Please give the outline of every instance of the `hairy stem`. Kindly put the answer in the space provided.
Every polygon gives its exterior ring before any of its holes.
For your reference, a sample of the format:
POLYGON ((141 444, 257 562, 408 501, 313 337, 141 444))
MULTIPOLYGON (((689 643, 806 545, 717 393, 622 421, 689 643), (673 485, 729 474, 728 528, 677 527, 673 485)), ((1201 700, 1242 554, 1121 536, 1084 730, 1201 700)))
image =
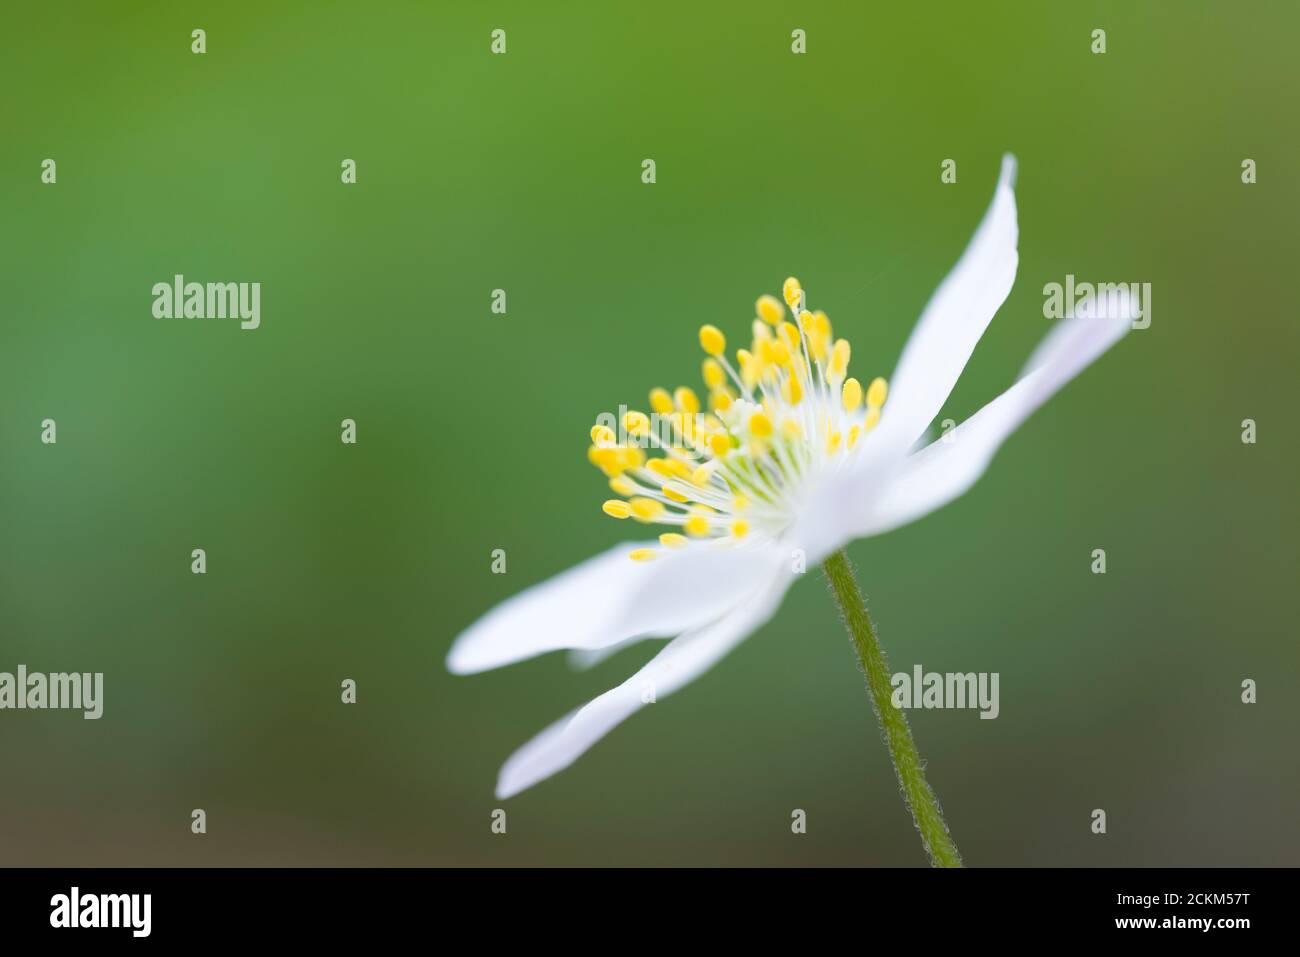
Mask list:
POLYGON ((936 796, 925 778, 924 765, 917 750, 904 711, 892 706, 890 675, 886 658, 878 640, 850 562, 844 550, 836 552, 824 562, 823 569, 838 604, 865 677, 873 708, 883 731, 886 743, 905 801, 933 867, 962 867, 962 861, 944 821, 936 796))

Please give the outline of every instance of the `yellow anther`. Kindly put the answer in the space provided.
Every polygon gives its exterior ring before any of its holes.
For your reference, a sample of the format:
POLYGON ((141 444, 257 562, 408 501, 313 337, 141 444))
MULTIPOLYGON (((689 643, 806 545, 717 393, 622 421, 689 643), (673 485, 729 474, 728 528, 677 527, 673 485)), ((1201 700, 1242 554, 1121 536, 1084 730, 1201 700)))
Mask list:
POLYGON ((800 328, 806 331, 813 331, 814 325, 814 314, 806 310, 804 310, 799 313, 798 319, 800 328))
POLYGON ((788 277, 783 284, 783 296, 786 302, 792 309, 796 308, 802 297, 802 288, 798 279, 794 277, 788 277))
POLYGON ((670 466, 670 460, 666 458, 654 458, 645 463, 647 470, 666 478, 672 477, 673 473, 670 466))
POLYGON ((673 501, 680 503, 685 503, 690 501, 689 497, 667 486, 662 486, 661 491, 663 495, 673 501))
POLYGON ((725 389, 718 389, 710 394, 710 410, 717 412, 725 412, 730 408, 734 400, 730 392, 725 389))
POLYGON ((749 528, 748 522, 744 520, 736 520, 731 527, 731 531, 734 537, 741 538, 748 534, 749 528))
POLYGON ((712 356, 718 356, 725 352, 726 344, 725 336, 715 325, 707 324, 699 329, 699 339, 701 346, 706 353, 712 356))
POLYGON ((793 419, 784 419, 781 424, 782 435, 789 441, 793 442, 799 440, 802 435, 802 429, 797 421, 793 419))
POLYGON ((847 371, 851 355, 851 345, 846 339, 840 339, 835 342, 831 355, 830 368, 832 377, 838 380, 843 378, 847 371))
POLYGON ((666 460, 669 475, 673 477, 684 478, 688 478, 691 474, 691 467, 685 462, 680 459, 675 458, 666 460))
POLYGON ((749 500, 746 496, 740 495, 735 495, 732 501, 732 508, 736 511, 742 511, 749 507, 749 500))
POLYGON ((819 310, 814 313, 813 327, 818 334, 831 339, 832 331, 831 324, 827 315, 824 311, 819 310))
POLYGON ((649 419, 646 414, 638 411, 629 411, 624 415, 623 422, 624 428, 629 434, 636 435, 644 435, 648 433, 649 429, 649 419))
POLYGON ((687 534, 696 537, 703 537, 708 535, 709 531, 709 520, 701 515, 697 515, 690 518, 685 522, 683 527, 687 534))
POLYGON ((722 367, 716 359, 711 358, 704 361, 702 367, 702 377, 705 384, 711 391, 723 385, 726 379, 725 373, 722 367))
POLYGON ((866 402, 869 407, 878 408, 882 407, 886 400, 888 391, 887 381, 884 378, 878 377, 872 381, 867 390, 866 395, 866 402))
POLYGON ((849 412, 854 412, 861 406, 863 399, 863 391, 860 382, 855 378, 850 378, 844 381, 842 392, 842 401, 844 409, 849 412))
POLYGON ((645 458, 644 452, 641 448, 634 446, 626 446, 618 449, 620 463, 623 469, 635 469, 639 468, 644 464, 645 458))
POLYGON ((828 355, 828 341, 826 337, 820 334, 815 330, 811 330, 808 335, 809 350, 812 356, 815 361, 824 363, 827 359, 828 355))
POLYGON ((773 363, 782 367, 786 367, 790 364, 792 352, 791 347, 784 341, 775 341, 771 350, 773 363))
POLYGON ((640 548, 629 552, 629 558, 635 561, 642 562, 650 561, 656 558, 658 553, 654 548, 640 548))
POLYGON ((791 350, 799 350, 801 340, 799 330, 793 323, 787 322, 783 322, 779 328, 779 332, 782 339, 791 350))
POLYGON ((626 479, 621 477, 617 477, 610 480, 609 485, 612 491, 620 495, 629 496, 633 495, 636 489, 635 485, 626 479))
POLYGON ((655 388, 650 391, 649 398, 650 406, 653 412, 661 414, 666 414, 672 412, 674 407, 671 395, 664 388, 655 388))
POLYGON ((732 448, 729 436, 724 433, 717 433, 709 437, 709 447, 715 456, 720 458, 726 455, 732 448))
POLYGON ((683 547, 688 543, 688 539, 683 535, 676 533, 664 533, 659 536, 660 543, 665 547, 674 549, 683 547))
POLYGON ((827 449, 828 453, 833 454, 838 451, 843 439, 842 433, 835 431, 828 436, 827 445, 827 449))
POLYGON ((644 497, 635 497, 628 502, 632 517, 643 522, 649 522, 661 515, 665 508, 663 504, 657 500, 644 497))
POLYGON ((591 446, 588 453, 589 460, 604 472, 606 476, 612 478, 621 474, 626 468, 623 462, 622 450, 617 448, 600 448, 591 446))
POLYGON ((696 468, 691 476, 690 481, 697 486, 705 486, 710 480, 714 470, 709 463, 707 463, 696 468))
POLYGON ((782 390, 783 395, 786 401, 790 405, 797 405, 801 400, 803 396, 803 392, 799 377, 793 375, 783 383, 782 390))
POLYGON ((868 432, 876 426, 880 418, 880 409, 876 407, 869 407, 864 419, 863 426, 864 432, 868 432))
POLYGON ((771 338, 772 334, 771 328, 761 320, 754 320, 752 324, 752 337, 754 341, 759 341, 771 338))
POLYGON ((603 512, 612 517, 620 519, 624 519, 630 516, 631 509, 627 501, 616 499, 604 501, 602 508, 603 512))
POLYGON ((785 312, 780 300, 773 296, 764 293, 758 300, 756 304, 756 309, 758 317, 771 325, 775 325, 784 318, 785 312))
POLYGON ((592 427, 590 435, 592 442, 599 447, 604 447, 613 445, 616 440, 615 432, 609 427, 600 423, 592 427))
POLYGON ((683 386, 676 389, 674 395, 677 410, 683 413, 693 415, 698 413, 701 407, 699 399, 695 392, 688 387, 683 386))
POLYGON ((773 425, 771 421, 765 414, 760 412, 752 414, 749 420, 749 429, 752 434, 761 438, 770 437, 773 433, 773 425))
POLYGON ((847 442, 847 448, 850 449, 854 448, 862 433, 860 426, 854 425, 849 430, 847 442))

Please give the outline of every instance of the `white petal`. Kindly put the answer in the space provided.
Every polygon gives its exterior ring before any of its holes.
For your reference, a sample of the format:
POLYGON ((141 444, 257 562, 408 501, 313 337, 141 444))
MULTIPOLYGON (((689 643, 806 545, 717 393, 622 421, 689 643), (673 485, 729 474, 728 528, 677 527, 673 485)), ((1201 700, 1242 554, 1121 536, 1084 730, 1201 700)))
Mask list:
POLYGON ((702 674, 774 613, 794 577, 782 570, 770 575, 735 608, 714 622, 683 634, 669 643, 656 657, 628 680, 555 723, 517 750, 504 764, 497 782, 497 798, 508 798, 566 768, 617 725, 644 706, 651 693, 657 702, 702 674))
POLYGON ((658 543, 623 544, 504 601, 464 632, 455 640, 447 659, 447 668, 458 675, 483 671, 562 648, 601 648, 635 637, 675 635, 719 617, 769 573, 777 559, 770 549, 759 546, 716 548, 704 543, 678 550, 665 550, 651 562, 631 561, 629 551, 658 543))
POLYGON ((978 341, 1011 290, 1018 266, 1018 228, 1014 186, 1016 163, 1010 153, 1003 158, 1000 176, 991 204, 962 257, 933 294, 908 341, 890 384, 890 395, 881 420, 871 439, 873 446, 895 445, 905 452, 921 436, 947 400, 978 341))
POLYGON ((1126 334, 1136 313, 1126 294, 1117 299, 1106 318, 1068 318, 1059 322, 1034 353, 1017 383, 941 439, 909 457, 879 495, 865 494, 866 507, 855 524, 856 535, 880 534, 925 515, 964 493, 980 476, 1005 438, 1060 388, 1126 334))
POLYGON ((614 655, 646 639, 647 636, 635 636, 607 646, 595 648, 575 648, 570 650, 567 656, 570 667, 577 671, 584 671, 593 668, 614 655))

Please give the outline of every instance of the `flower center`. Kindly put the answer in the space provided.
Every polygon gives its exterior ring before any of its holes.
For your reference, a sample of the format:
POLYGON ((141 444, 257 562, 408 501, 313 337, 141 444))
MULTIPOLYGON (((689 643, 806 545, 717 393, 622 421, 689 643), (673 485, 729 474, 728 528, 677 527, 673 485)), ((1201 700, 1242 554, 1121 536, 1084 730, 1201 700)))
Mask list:
MULTIPOLYGON (((736 350, 734 366, 727 358, 725 336, 716 326, 704 325, 698 335, 706 357, 701 370, 708 397, 706 413, 696 392, 685 385, 671 394, 658 387, 649 393, 651 414, 629 410, 618 416, 602 415, 591 431, 590 461, 604 472, 618 498, 605 501, 603 511, 610 516, 675 527, 658 537, 664 548, 683 548, 691 538, 733 544, 747 537, 776 537, 795 520, 809 488, 854 455, 863 436, 877 424, 888 391, 884 378, 875 378, 865 390, 857 379, 846 376, 852 347, 846 339, 834 339, 826 313, 807 311, 805 291, 793 276, 783 283, 784 303, 769 294, 757 299, 751 348, 736 350)), ((634 560, 652 560, 659 550, 645 547, 630 553, 634 560)))

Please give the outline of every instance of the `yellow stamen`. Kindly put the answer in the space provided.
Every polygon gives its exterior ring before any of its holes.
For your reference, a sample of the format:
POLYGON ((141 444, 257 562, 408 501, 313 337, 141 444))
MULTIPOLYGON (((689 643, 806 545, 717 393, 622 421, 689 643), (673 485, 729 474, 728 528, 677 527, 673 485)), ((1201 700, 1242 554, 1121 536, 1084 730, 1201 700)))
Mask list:
POLYGON ((731 449, 731 442, 729 436, 723 433, 717 433, 709 437, 709 446, 714 455, 720 458, 725 456, 731 449))
POLYGON ((783 284, 783 296, 786 302, 792 309, 796 308, 802 297, 802 288, 798 279, 794 277, 788 277, 783 284))
POLYGON ((863 399, 863 391, 860 382, 855 378, 849 378, 844 383, 842 390, 842 401, 844 409, 849 412, 854 412, 861 406, 863 399))
POLYGON ((590 434, 591 440, 595 446, 602 447, 607 447, 613 445, 617 439, 614 432, 610 427, 601 424, 597 424, 592 427, 590 434))
POLYGON ((662 486, 661 491, 663 495, 673 501, 680 503, 685 503, 690 501, 689 497, 667 486, 662 486))
POLYGON ((886 401, 888 390, 887 382, 884 378, 878 377, 872 381, 867 390, 866 395, 866 402, 869 407, 880 408, 886 401))
POLYGON ((769 324, 774 326, 784 319, 785 313, 784 308, 781 303, 776 297, 765 294, 759 298, 756 304, 756 309, 758 317, 769 324))
POLYGON ((638 436, 648 434, 649 430, 649 419, 646 414, 638 411, 629 411, 624 415, 623 424, 626 431, 630 434, 638 436))
POLYGON ((650 405, 654 413, 665 414, 672 412, 674 407, 671 395, 664 388, 655 388, 651 390, 649 397, 650 405))
POLYGON ((612 517, 623 519, 627 518, 631 513, 631 509, 627 501, 615 499, 605 501, 602 506, 604 513, 612 517))
POLYGON ((676 407, 680 412, 691 415, 697 414, 701 407, 699 399, 695 392, 688 387, 682 386, 675 390, 674 396, 676 407))
POLYGON ((846 339, 840 339, 835 342, 831 356, 830 369, 832 378, 836 381, 842 380, 847 371, 851 355, 851 345, 846 339))
POLYGON ((746 536, 749 530, 749 523, 743 520, 737 520, 732 524, 731 529, 733 536, 740 538, 746 536))
POLYGON ((609 485, 612 491, 618 494, 626 496, 631 496, 635 491, 635 486, 625 478, 618 477, 610 480, 609 485))
POLYGON ((863 426, 864 433, 872 430, 879 421, 881 412, 879 408, 872 407, 868 409, 864 419, 863 426))
POLYGON ((641 548, 633 550, 629 554, 629 558, 635 561, 642 562, 650 561, 656 558, 658 553, 654 548, 641 548))
POLYGON ((699 329, 699 339, 701 346, 706 353, 712 356, 718 356, 725 352, 726 343, 725 336, 717 327, 707 323, 699 329))
POLYGON ((684 529, 688 535, 695 537, 704 537, 708 535, 709 531, 709 522, 705 517, 697 515, 690 518, 684 523, 684 529))
POLYGON ((680 548, 684 546, 688 543, 688 539, 683 535, 676 533, 664 533, 659 536, 659 540, 661 544, 668 548, 680 548))
POLYGON ((702 377, 705 384, 710 390, 715 390, 725 383, 726 377, 722 367, 716 359, 712 358, 705 360, 702 366, 702 377))
POLYGON ((643 497, 635 497, 628 502, 632 517, 641 522, 650 522, 663 513, 665 506, 657 500, 643 497))
POLYGON ((764 414, 760 412, 752 415, 749 420, 749 429, 752 434, 761 438, 770 437, 773 433, 773 426, 771 420, 764 414))

